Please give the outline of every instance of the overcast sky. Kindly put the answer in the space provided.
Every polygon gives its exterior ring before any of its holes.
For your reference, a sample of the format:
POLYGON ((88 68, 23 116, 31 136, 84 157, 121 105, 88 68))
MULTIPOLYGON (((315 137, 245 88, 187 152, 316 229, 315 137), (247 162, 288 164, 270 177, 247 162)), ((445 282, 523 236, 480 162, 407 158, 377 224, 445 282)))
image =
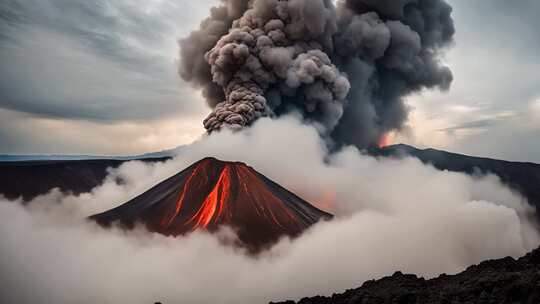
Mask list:
MULTIPOLYGON (((0 3, 0 153, 34 154, 39 153, 84 154, 135 154, 171 148, 191 142, 203 133, 202 120, 209 112, 198 92, 181 81, 176 72, 178 53, 177 40, 196 27, 217 0, 5 0, 0 3)), ((515 160, 540 162, 540 20, 536 17, 540 9, 540 2, 536 0, 451 0, 457 31, 455 45, 448 51, 446 61, 454 72, 455 82, 448 93, 428 92, 408 98, 412 110, 408 130, 394 136, 394 141, 470 154, 515 160)))

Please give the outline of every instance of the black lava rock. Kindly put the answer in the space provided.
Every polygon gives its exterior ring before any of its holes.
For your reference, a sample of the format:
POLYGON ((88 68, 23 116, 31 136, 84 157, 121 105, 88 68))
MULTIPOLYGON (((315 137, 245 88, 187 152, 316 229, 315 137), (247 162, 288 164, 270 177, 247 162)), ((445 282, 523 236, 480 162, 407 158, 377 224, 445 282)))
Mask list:
POLYGON ((462 304, 497 304, 501 303, 516 304, 540 304, 540 248, 517 260, 506 258, 484 262, 478 265, 469 267, 466 271, 453 276, 443 275, 431 280, 427 280, 411 275, 405 275, 399 272, 390 277, 364 283, 362 287, 329 297, 321 297, 305 298, 297 302, 291 301, 273 304, 427 304, 433 303, 462 304))

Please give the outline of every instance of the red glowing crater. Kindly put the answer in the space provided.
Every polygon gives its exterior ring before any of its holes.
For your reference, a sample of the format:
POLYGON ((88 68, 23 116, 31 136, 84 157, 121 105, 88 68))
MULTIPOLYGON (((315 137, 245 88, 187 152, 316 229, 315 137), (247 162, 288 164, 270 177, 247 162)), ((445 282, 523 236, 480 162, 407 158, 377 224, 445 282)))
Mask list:
POLYGON ((331 215, 318 209, 264 176, 245 164, 236 162, 225 162, 212 158, 205 158, 176 175, 164 181, 138 197, 119 207, 91 218, 101 224, 106 225, 117 222, 129 227, 138 222, 145 224, 149 230, 167 235, 181 235, 199 229, 214 231, 224 225, 234 228, 242 244, 250 248, 260 248, 271 244, 283 236, 296 236, 315 223, 324 219, 331 219, 331 215))

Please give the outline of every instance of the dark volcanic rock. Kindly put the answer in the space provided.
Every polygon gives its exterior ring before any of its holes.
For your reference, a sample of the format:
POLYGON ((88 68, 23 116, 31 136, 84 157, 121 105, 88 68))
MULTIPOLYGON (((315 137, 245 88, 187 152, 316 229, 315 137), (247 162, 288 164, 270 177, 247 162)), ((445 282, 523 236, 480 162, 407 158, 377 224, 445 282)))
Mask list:
POLYGON ((296 236, 320 220, 329 219, 333 216, 318 209, 259 173, 244 163, 219 161, 213 158, 206 158, 196 163, 174 176, 164 181, 136 198, 117 208, 91 218, 106 226, 117 222, 129 228, 138 222, 145 224, 149 230, 163 234, 176 236, 200 229, 215 231, 222 226, 228 226, 235 229, 242 244, 254 251, 270 245, 283 236, 296 236))
MULTIPOLYGON (((516 260, 509 258, 484 262, 479 265, 470 267, 465 271, 454 276, 443 275, 431 280, 425 280, 414 275, 405 275, 399 272, 390 277, 364 283, 362 287, 329 297, 317 297, 301 299, 297 304, 411 304, 415 303, 422 304, 438 303, 459 304, 474 304, 479 303, 492 304, 506 303, 511 304, 540 304, 540 248, 522 258, 516 260)), ((295 304, 294 300, 280 303, 283 304, 295 304)))

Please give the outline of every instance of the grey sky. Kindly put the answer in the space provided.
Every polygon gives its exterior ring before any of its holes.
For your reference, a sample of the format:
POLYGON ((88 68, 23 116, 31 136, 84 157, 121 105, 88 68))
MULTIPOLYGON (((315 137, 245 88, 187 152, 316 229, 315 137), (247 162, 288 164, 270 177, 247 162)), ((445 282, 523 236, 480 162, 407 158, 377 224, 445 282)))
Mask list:
POLYGON ((186 100, 190 93, 179 81, 175 71, 175 36, 182 34, 182 15, 192 7, 184 3, 168 2, 145 4, 128 1, 81 1, 59 0, 51 1, 31 0, 27 1, 13 1, 2 4, 2 15, 6 16, 2 25, 4 36, 0 49, 2 60, 2 74, 0 78, 0 87, 3 97, 0 104, 3 108, 44 116, 59 118, 113 121, 136 119, 158 119, 181 111, 188 114, 198 109, 197 105, 186 100))
POLYGON ((540 99, 540 56, 538 52, 540 45, 540 21, 536 16, 540 9, 540 2, 532 0, 518 1, 490 0, 448 0, 454 9, 454 15, 456 27, 456 43, 446 57, 455 77, 451 90, 446 93, 426 92, 421 96, 414 96, 409 99, 414 110, 411 116, 413 126, 408 137, 402 136, 398 139, 424 147, 435 147, 470 154, 507 159, 540 162, 540 127, 537 103, 540 99))
MULTIPOLYGON (((190 0, 101 0, 95 1, 71 0, 8 0, 0 2, 0 148, 0 153, 55 153, 134 154, 173 147, 189 142, 204 132, 201 121, 209 111, 197 92, 181 81, 176 72, 178 48, 176 40, 185 35, 204 18, 213 0, 194 1, 190 0)), ((510 159, 540 162, 540 108, 536 105, 540 97, 540 31, 540 22, 536 15, 540 10, 540 2, 533 0, 514 1, 496 0, 448 0, 453 6, 457 32, 455 45, 448 53, 447 60, 456 77, 449 93, 428 92, 408 98, 412 108, 410 130, 394 139, 425 147, 429 146, 465 153, 510 159)))

